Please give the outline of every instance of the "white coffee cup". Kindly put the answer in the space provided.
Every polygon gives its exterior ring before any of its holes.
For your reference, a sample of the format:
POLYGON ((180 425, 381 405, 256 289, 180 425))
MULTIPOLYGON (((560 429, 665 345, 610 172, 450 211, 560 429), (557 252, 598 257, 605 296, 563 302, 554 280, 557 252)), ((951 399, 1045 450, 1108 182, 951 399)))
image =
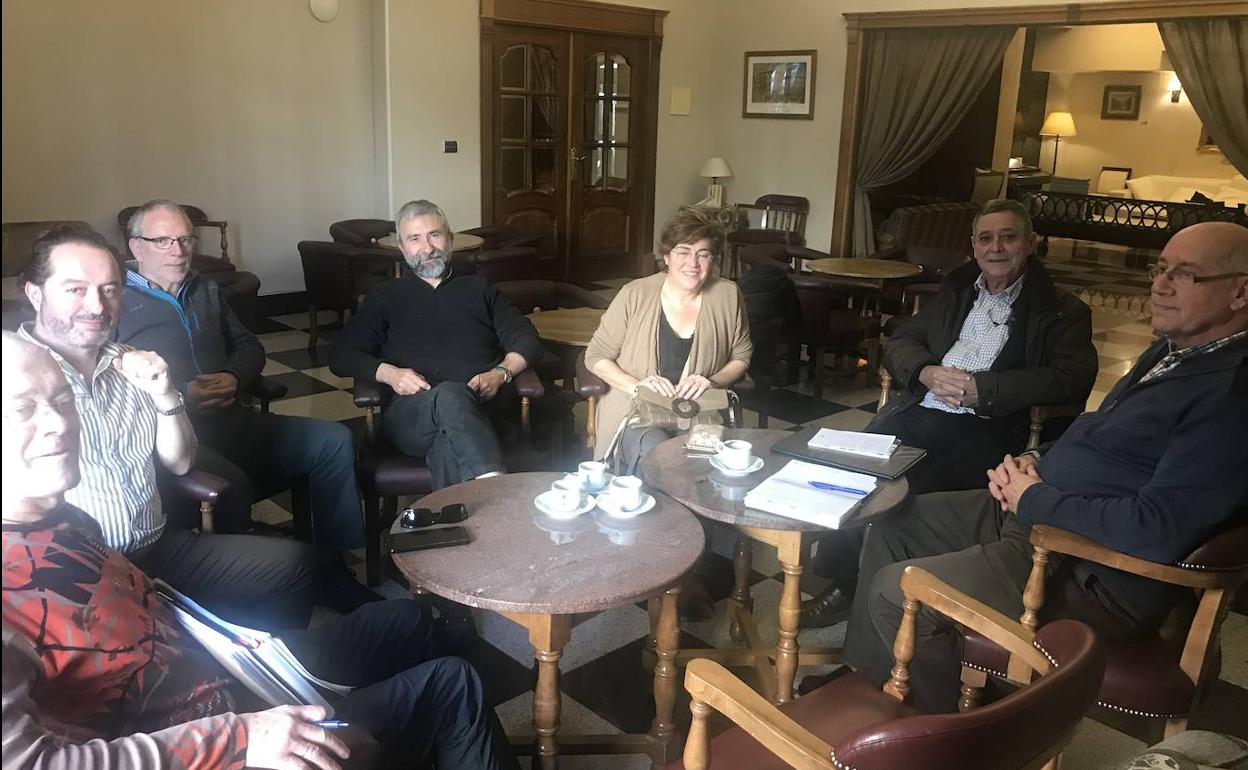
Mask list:
POLYGON ((559 511, 571 511, 580 507, 583 502, 583 497, 579 479, 573 475, 554 482, 551 488, 551 505, 559 511))
POLYGON ((610 497, 621 510, 628 511, 638 508, 642 502, 642 481, 634 476, 617 476, 608 487, 610 497))
POLYGON ((751 442, 742 440, 729 440, 721 443, 718 457, 721 463, 728 468, 735 470, 742 470, 750 466, 753 461, 751 442))
POLYGON ((595 461, 587 461, 579 464, 578 469, 578 475, 582 486, 594 489, 601 488, 606 482, 607 465, 603 462, 595 461))

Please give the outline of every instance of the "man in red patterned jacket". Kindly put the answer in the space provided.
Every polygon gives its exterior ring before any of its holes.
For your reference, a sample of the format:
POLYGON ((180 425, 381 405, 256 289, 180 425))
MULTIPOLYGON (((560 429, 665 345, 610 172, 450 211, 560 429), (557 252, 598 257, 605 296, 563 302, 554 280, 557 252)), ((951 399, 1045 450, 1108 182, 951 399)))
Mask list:
MULTIPOLYGON (((211 770, 250 767, 338 770, 351 753, 342 736, 315 723, 329 714, 319 706, 265 708, 184 631, 144 574, 120 553, 103 544, 96 522, 62 498, 78 481, 78 419, 72 391, 47 351, 3 332, 3 554, 2 769, 97 770, 108 768, 211 770)), ((414 602, 377 602, 313 630, 283 634, 285 643, 315 676, 356 688, 335 703, 335 717, 381 742, 380 765, 420 766, 432 762, 447 768, 512 768, 517 767, 493 711, 485 705, 476 673, 460 658, 437 658, 428 616, 414 602)))

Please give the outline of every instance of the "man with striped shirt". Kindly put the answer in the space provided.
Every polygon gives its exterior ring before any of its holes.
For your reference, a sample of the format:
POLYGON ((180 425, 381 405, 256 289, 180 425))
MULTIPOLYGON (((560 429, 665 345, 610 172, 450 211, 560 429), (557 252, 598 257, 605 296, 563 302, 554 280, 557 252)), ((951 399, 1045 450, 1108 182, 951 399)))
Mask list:
POLYGON ((257 628, 290 628, 305 626, 310 613, 315 574, 315 554, 308 545, 292 541, 241 535, 206 535, 167 528, 156 484, 156 461, 174 474, 185 474, 193 462, 197 441, 181 396, 170 377, 166 363, 159 355, 110 342, 121 309, 122 273, 113 248, 98 232, 78 224, 54 229, 37 240, 26 274, 26 294, 36 312, 36 320, 23 325, 19 334, 49 351, 69 381, 82 421, 82 481, 67 493, 67 500, 85 511, 99 523, 108 544, 125 553, 151 577, 160 577, 230 619, 257 628))

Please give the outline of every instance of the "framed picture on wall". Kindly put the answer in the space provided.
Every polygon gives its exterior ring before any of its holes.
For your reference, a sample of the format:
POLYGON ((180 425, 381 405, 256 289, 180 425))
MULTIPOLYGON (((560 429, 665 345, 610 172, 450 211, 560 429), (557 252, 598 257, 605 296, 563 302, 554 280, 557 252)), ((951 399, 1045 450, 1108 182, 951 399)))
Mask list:
POLYGON ((816 50, 799 51, 770 51, 746 52, 743 103, 743 118, 768 118, 813 119, 815 88, 816 50))
POLYGON ((1101 114, 1101 119, 1126 120, 1135 120, 1139 118, 1142 89, 1139 85, 1108 85, 1104 87, 1101 114))

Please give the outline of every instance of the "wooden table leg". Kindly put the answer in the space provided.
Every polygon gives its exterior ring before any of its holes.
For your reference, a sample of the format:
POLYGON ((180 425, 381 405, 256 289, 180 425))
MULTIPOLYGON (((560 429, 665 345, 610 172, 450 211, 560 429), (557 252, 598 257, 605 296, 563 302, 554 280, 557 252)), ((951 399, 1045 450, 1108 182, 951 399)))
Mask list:
MULTIPOLYGON (((734 581, 730 598, 739 610, 752 610, 752 600, 750 595, 748 582, 752 563, 752 542, 750 536, 739 532, 734 549, 733 565, 734 581)), ((731 638, 737 642, 743 642, 746 638, 740 622, 738 614, 734 612, 729 630, 731 638)))
POLYGON ((800 618, 800 577, 803 571, 803 551, 801 533, 785 533, 776 551, 785 576, 778 614, 778 637, 776 653, 776 704, 782 704, 791 701, 798 663, 798 651, 797 636, 800 618))
POLYGON ((657 763, 664 763, 671 758, 666 754, 675 727, 674 716, 677 697, 680 684, 679 670, 676 664, 680 635, 678 605, 679 584, 667 589, 662 596, 657 625, 654 630, 657 659, 655 667, 653 688, 656 711, 650 735, 661 745, 662 760, 657 763))
POLYGON ((529 627, 531 644, 534 648, 537 670, 537 681, 534 693, 533 719, 537 753, 535 764, 543 770, 556 770, 558 763, 558 744, 556 736, 560 721, 561 701, 558 662, 571 633, 571 616, 531 615, 534 622, 529 627))

